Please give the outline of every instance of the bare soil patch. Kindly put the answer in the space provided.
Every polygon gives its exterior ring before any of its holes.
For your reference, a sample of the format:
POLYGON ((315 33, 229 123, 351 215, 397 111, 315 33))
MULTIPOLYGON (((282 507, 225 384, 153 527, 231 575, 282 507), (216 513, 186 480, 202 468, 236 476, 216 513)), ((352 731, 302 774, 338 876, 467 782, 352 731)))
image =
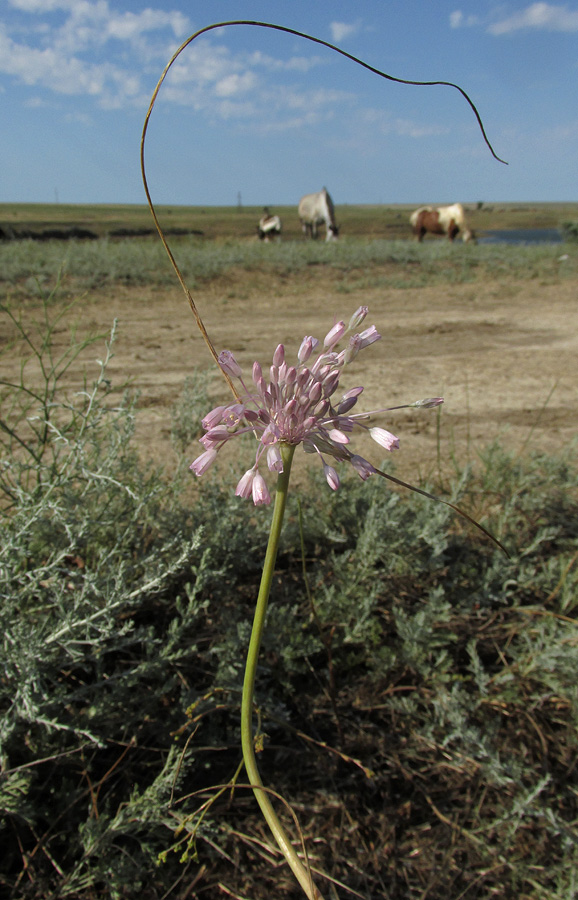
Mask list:
MULTIPOLYGON (((363 410, 394 406, 429 396, 445 397, 439 426, 435 410, 403 410, 384 415, 380 423, 399 435, 402 449, 395 456, 395 471, 401 478, 427 474, 437 468, 438 456, 444 469, 451 458, 463 463, 495 438, 520 452, 538 448, 553 451, 574 437, 578 420, 578 283, 488 282, 476 284, 450 284, 419 289, 359 289, 344 276, 316 267, 281 279, 268 273, 232 272, 196 290, 195 298, 217 350, 231 348, 249 375, 254 358, 268 366, 275 344, 283 342, 290 357, 306 333, 322 338, 336 319, 347 318, 361 303, 370 306, 369 323, 375 323, 383 337, 348 368, 342 386, 365 385, 363 410)), ((137 431, 144 454, 170 462, 170 410, 192 368, 212 365, 180 286, 167 290, 120 286, 111 291, 91 293, 67 315, 82 331, 107 332, 117 317, 120 332, 109 373, 115 394, 129 382, 140 391, 137 431)), ((11 333, 5 318, 0 322, 0 339, 4 348, 0 371, 13 376, 25 350, 20 344, 8 345, 11 333)), ((215 400, 226 399, 228 389, 217 373, 214 384, 215 400)), ((69 375, 70 389, 81 383, 82 374, 77 367, 69 375)), ((381 462, 379 447, 363 448, 373 461, 381 462)), ((89 378, 97 355, 92 345, 87 356, 89 378)), ((69 339, 65 320, 57 336, 64 345, 69 339)), ((27 304, 23 311, 24 320, 33 311, 27 304)), ((198 453, 198 445, 191 446, 191 460, 198 453)))

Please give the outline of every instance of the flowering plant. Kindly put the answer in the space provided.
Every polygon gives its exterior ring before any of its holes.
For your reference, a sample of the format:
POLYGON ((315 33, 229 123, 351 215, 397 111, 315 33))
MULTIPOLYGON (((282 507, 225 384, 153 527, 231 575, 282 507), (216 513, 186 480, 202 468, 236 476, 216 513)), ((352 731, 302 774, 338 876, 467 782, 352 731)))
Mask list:
MULTIPOLYGON (((254 687, 259 651, 285 508, 292 461, 296 447, 302 443, 305 452, 319 455, 329 487, 337 491, 340 481, 336 470, 327 460, 350 463, 363 480, 375 474, 433 499, 432 495, 376 468, 367 460, 349 449, 350 434, 364 429, 383 448, 389 451, 399 448, 398 438, 384 428, 367 424, 373 416, 401 407, 352 414, 363 387, 353 387, 334 402, 343 367, 381 337, 373 325, 357 333, 368 312, 367 307, 359 307, 346 327, 343 321, 337 322, 326 335, 323 344, 311 336, 304 337, 298 352, 296 365, 287 365, 282 343, 275 349, 267 380, 259 363, 253 364, 251 388, 246 385, 238 362, 230 351, 217 352, 165 238, 152 202, 145 173, 144 148, 149 120, 161 86, 170 68, 186 47, 199 36, 214 29, 238 25, 247 25, 287 33, 327 47, 385 79, 404 84, 449 86, 458 90, 474 112, 483 137, 493 156, 498 159, 487 138, 477 109, 462 88, 450 82, 422 82, 396 78, 371 66, 327 42, 284 26, 254 21, 232 21, 208 25, 189 37, 174 53, 157 84, 146 116, 141 139, 141 168, 146 196, 158 231, 210 353, 220 369, 233 394, 234 402, 216 407, 205 416, 202 423, 205 434, 199 439, 204 449, 190 467, 198 477, 210 468, 223 446, 242 433, 253 433, 257 441, 255 462, 238 481, 235 493, 241 498, 252 498, 255 506, 270 505, 271 495, 260 469, 263 456, 269 470, 278 476, 270 531, 245 667, 241 712, 241 734, 243 758, 250 785, 274 837, 309 900, 320 900, 321 895, 276 815, 256 764, 252 724, 254 687), (348 345, 338 351, 338 344, 349 334, 348 345)), ((408 405, 414 407, 435 407, 443 402, 442 398, 431 398, 408 405)), ((471 522, 471 518, 449 502, 441 500, 471 522)))
POLYGON ((258 468, 264 455, 270 472, 283 472, 282 444, 293 446, 302 444, 305 452, 319 455, 328 484, 334 491, 339 488, 340 480, 336 469, 326 461, 326 457, 350 463, 364 481, 377 471, 369 461, 349 449, 350 435, 356 430, 367 431, 375 442, 388 451, 399 449, 399 439, 384 428, 365 424, 375 415, 406 407, 435 407, 443 403, 443 398, 432 398, 401 406, 361 413, 351 413, 363 391, 363 387, 350 388, 335 404, 332 399, 338 388, 343 368, 363 350, 381 338, 374 324, 361 332, 355 332, 367 316, 368 308, 362 305, 352 316, 347 327, 344 321, 337 322, 326 335, 322 344, 313 336, 304 336, 298 352, 296 365, 287 365, 284 345, 279 344, 274 352, 267 382, 259 362, 254 363, 252 373, 253 387, 247 387, 242 376, 242 371, 233 354, 226 350, 219 354, 218 361, 222 370, 239 381, 241 389, 235 403, 214 408, 201 420, 205 433, 199 440, 205 450, 189 467, 199 477, 214 463, 220 449, 233 438, 252 431, 258 443, 254 465, 243 475, 236 487, 236 496, 253 499, 255 505, 269 505, 271 498, 266 482, 258 468), (347 346, 338 352, 337 347, 346 335, 350 335, 347 346))

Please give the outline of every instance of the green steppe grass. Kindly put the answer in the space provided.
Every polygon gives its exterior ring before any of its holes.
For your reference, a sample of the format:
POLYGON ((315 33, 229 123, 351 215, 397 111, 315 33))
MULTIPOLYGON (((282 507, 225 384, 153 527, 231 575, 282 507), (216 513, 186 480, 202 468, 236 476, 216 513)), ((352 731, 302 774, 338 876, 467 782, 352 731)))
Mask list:
MULTIPOLYGON (((192 497, 183 490, 186 471, 168 474, 142 463, 132 441, 136 412, 132 395, 113 406, 108 400, 107 351, 99 341, 101 369, 71 401, 60 392, 61 380, 90 336, 76 336, 59 357, 50 338, 58 327, 63 297, 37 286, 54 282, 64 253, 65 288, 170 277, 157 244, 143 239, 119 242, 104 238, 89 244, 41 245, 25 242, 0 246, 6 292, 19 301, 1 313, 18 321, 17 304, 27 300, 37 313, 20 329, 23 351, 44 374, 42 384, 29 382, 27 366, 0 384, 0 575, 2 652, 0 682, 0 891, 14 900, 144 898, 298 897, 298 891, 270 848, 248 790, 216 790, 231 780, 239 763, 239 705, 243 662, 269 516, 235 500, 229 484, 202 486, 192 497)), ((315 473, 300 508, 291 498, 257 686, 264 781, 289 799, 298 813, 312 863, 363 898, 450 900, 571 900, 578 888, 578 638, 578 478, 574 448, 519 459, 494 446, 480 449, 477 472, 456 465, 453 478, 421 486, 465 508, 507 546, 510 557, 443 505, 391 490, 381 481, 348 478, 334 495, 315 473)), ((215 278, 229 266, 295 268, 313 263, 357 268, 397 261, 399 280, 478 277, 551 277, 562 251, 576 267, 576 248, 459 248, 432 243, 417 250, 407 242, 347 238, 335 246, 217 240, 208 244, 179 238, 179 261, 196 278, 215 278)), ((172 417, 175 450, 190 444, 208 407, 207 376, 200 371, 187 381, 172 417)))

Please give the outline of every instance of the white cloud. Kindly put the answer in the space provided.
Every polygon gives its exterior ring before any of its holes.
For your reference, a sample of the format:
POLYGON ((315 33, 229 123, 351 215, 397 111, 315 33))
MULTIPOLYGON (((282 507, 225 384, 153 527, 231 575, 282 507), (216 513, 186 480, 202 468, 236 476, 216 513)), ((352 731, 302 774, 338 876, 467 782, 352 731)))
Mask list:
POLYGON ((383 135, 394 135, 419 139, 447 134, 450 130, 447 126, 419 124, 409 119, 393 118, 385 111, 379 109, 367 108, 360 115, 361 121, 373 131, 383 135))
POLYGON ((76 4, 76 0, 9 0, 9 4, 14 8, 26 12, 48 12, 56 10, 63 10, 72 9, 76 4))
POLYGON ((117 108, 127 104, 143 103, 141 81, 146 63, 152 60, 166 60, 174 50, 174 40, 189 32, 188 19, 182 13, 148 8, 137 12, 119 13, 111 9, 108 0, 9 0, 11 7, 24 15, 17 24, 11 19, 11 27, 18 30, 19 40, 13 39, 6 24, 0 23, 0 72, 26 85, 39 87, 57 94, 93 96, 102 107, 117 108), (110 53, 111 42, 123 48, 110 53), (50 14, 57 11, 61 13, 56 23, 50 14))
POLYGON ((471 27, 479 24, 480 20, 478 16, 474 15, 466 15, 460 10, 456 10, 450 14, 449 18, 450 26, 453 29, 464 27, 471 27))
POLYGON ((296 71, 304 74, 308 72, 312 69, 320 65, 324 65, 325 61, 319 56, 304 57, 300 56, 295 56, 285 60, 272 57, 259 51, 253 51, 247 58, 247 64, 253 66, 259 66, 269 71, 296 71))
POLYGON ((359 24, 349 24, 341 22, 333 22, 329 24, 333 43, 338 43, 356 33, 359 29, 359 24))
POLYGON ((551 31, 570 32, 578 32, 578 12, 568 10, 567 6, 554 5, 544 2, 536 2, 517 13, 490 26, 488 30, 492 34, 498 36, 525 29, 535 29, 551 31))
POLYGON ((219 80, 215 85, 215 93, 217 97, 231 97, 246 93, 254 88, 256 83, 256 78, 252 72, 245 72, 241 74, 233 73, 219 80))
MULTIPOLYGON (((120 12, 111 8, 113 0, 8 0, 20 16, 0 24, 0 75, 34 89, 35 94, 53 104, 55 95, 88 97, 103 110, 147 106, 157 77, 177 46, 177 39, 189 33, 188 19, 179 13, 150 6, 137 12, 120 12)), ((160 102, 201 110, 212 119, 236 119, 258 129, 265 123, 272 128, 297 128, 301 125, 325 121, 353 100, 346 92, 312 88, 309 79, 298 82, 313 68, 328 64, 321 56, 294 55, 284 59, 260 52, 233 52, 214 35, 192 42, 174 62, 162 86, 160 102)), ((352 33, 357 26, 340 24, 341 34, 352 33)))

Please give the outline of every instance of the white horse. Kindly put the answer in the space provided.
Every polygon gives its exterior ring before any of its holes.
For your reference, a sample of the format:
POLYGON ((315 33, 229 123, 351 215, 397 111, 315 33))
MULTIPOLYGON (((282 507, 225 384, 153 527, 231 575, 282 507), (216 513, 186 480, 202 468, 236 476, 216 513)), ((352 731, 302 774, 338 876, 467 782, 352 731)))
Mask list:
POLYGON ((299 201, 298 213, 304 234, 316 239, 318 235, 318 226, 325 223, 326 229, 326 241, 336 240, 338 233, 338 229, 335 219, 335 212, 332 200, 325 187, 319 192, 306 195, 299 201))
POLYGON ((410 223, 417 238, 421 243, 427 232, 434 234, 447 235, 452 242, 460 232, 464 243, 475 239, 474 234, 467 226, 463 207, 459 202, 451 205, 438 207, 426 206, 417 209, 410 215, 410 223))
POLYGON ((278 215, 272 215, 266 206, 263 211, 263 215, 260 219, 258 225, 258 233, 259 239, 268 242, 273 238, 280 236, 281 232, 281 221, 278 215))

